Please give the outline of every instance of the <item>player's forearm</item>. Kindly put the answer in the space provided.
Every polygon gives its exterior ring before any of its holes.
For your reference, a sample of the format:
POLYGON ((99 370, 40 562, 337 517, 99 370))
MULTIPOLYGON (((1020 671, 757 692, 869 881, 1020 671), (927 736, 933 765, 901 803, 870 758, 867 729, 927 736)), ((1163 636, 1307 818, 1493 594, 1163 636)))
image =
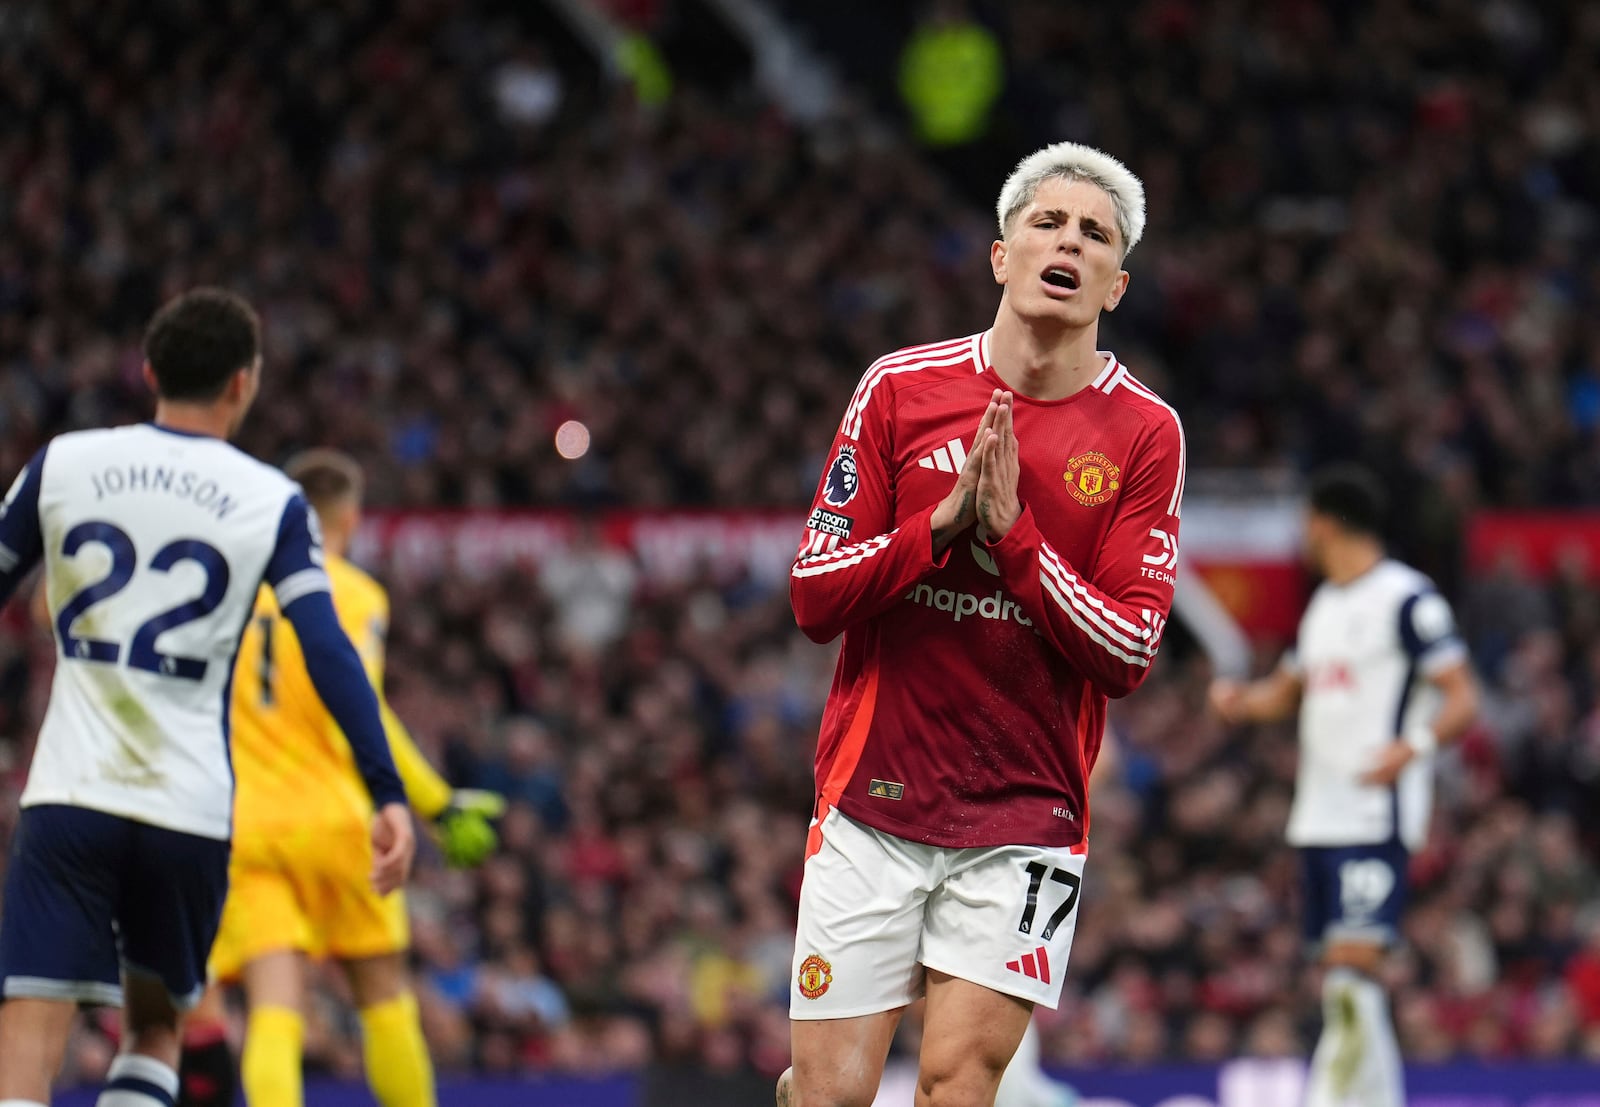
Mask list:
POLYGON ((961 533, 970 527, 975 493, 969 489, 962 492, 960 501, 954 504, 943 502, 936 506, 929 518, 932 549, 935 558, 941 557, 961 533))
POLYGON ((1463 666, 1463 670, 1447 688, 1439 711, 1431 723, 1431 728, 1440 744, 1448 744, 1460 738, 1471 726, 1477 717, 1480 706, 1480 692, 1476 680, 1463 666))
POLYGON ((1041 624, 1036 628, 1102 692, 1113 699, 1126 696, 1143 683, 1158 649, 1167 611, 1156 597, 1139 597, 1139 603, 1113 595, 1087 581, 1044 540, 1027 509, 1000 541, 989 546, 1006 588, 1024 600, 1024 608, 1041 624))
POLYGON ((1271 676, 1245 685, 1240 700, 1240 714, 1245 721, 1255 723, 1269 723, 1281 721, 1290 717, 1298 707, 1299 697, 1299 685, 1297 681, 1283 673, 1276 673, 1271 676))
POLYGON ((949 547, 935 553, 930 523, 932 507, 911 518, 897 530, 830 551, 798 558, 791 569, 790 584, 791 603, 800 629, 812 640, 821 643, 829 642, 849 627, 877 615, 899 600, 908 588, 945 563, 949 547))

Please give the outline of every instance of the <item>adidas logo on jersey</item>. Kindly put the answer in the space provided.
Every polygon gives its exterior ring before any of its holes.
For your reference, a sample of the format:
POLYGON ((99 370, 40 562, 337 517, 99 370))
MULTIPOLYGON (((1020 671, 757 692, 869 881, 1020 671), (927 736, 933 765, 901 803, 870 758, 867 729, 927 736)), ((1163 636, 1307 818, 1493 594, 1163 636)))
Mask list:
POLYGON ((1046 947, 1041 945, 1032 953, 1024 954, 1017 960, 1007 962, 1006 967, 1009 971, 1015 972, 1048 985, 1051 981, 1050 969, 1046 947))
POLYGON ((929 455, 920 459, 918 464, 921 468, 948 473, 958 473, 966 463, 967 452, 961 439, 955 438, 929 455))
POLYGON ((958 592, 948 589, 935 589, 931 584, 920 584, 904 597, 908 601, 940 611, 951 613, 955 622, 974 615, 987 620, 1014 621, 1025 627, 1032 627, 1032 619, 1023 614, 1020 604, 1005 597, 1003 590, 996 590, 992 595, 980 597, 974 594, 958 592))

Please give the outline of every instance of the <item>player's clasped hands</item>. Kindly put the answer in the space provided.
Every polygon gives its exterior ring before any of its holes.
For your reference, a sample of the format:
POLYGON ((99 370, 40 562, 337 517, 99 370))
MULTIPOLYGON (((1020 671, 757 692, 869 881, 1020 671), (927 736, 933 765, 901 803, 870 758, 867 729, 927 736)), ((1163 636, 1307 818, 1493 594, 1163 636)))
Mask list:
POLYGON ((1020 513, 1017 485, 1019 469, 1017 446, 1012 423, 1013 394, 996 388, 979 422, 972 447, 953 488, 935 510, 931 520, 936 549, 943 549, 958 534, 977 522, 982 522, 986 533, 994 537, 1003 537, 1020 513), (987 505, 989 520, 982 517, 987 505))
POLYGON ((1005 391, 998 402, 995 418, 986 433, 980 426, 980 435, 986 435, 983 451, 983 462, 977 485, 977 514, 982 534, 986 540, 998 540, 1006 535, 1021 513, 1018 485, 1020 467, 1018 442, 1014 432, 1014 400, 1011 393, 1005 391))
POLYGON ((371 878, 374 889, 380 894, 386 895, 400 887, 408 877, 415 850, 415 836, 409 808, 402 804, 390 803, 377 810, 372 825, 373 863, 371 878))

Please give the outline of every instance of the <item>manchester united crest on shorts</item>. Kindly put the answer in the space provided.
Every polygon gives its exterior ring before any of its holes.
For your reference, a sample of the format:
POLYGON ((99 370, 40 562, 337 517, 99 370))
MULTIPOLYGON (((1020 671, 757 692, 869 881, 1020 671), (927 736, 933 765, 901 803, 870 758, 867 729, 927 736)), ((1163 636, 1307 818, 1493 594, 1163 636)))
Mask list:
POLYGON ((1120 489, 1121 468, 1104 454, 1096 450, 1076 456, 1069 461, 1063 477, 1068 491, 1078 502, 1086 506, 1097 506, 1109 500, 1120 489))
POLYGON ((805 999, 816 1000, 826 993, 832 981, 831 963, 813 952, 803 960, 799 969, 797 981, 799 991, 805 999))

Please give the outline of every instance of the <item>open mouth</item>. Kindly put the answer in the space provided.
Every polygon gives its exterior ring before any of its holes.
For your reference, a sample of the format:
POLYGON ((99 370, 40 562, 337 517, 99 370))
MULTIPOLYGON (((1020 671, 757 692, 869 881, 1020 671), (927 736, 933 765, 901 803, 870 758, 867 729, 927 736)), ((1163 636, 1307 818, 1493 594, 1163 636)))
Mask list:
POLYGON ((1047 285, 1067 291, 1073 291, 1079 289, 1079 280, 1077 274, 1063 267, 1052 267, 1045 272, 1042 279, 1047 285))

